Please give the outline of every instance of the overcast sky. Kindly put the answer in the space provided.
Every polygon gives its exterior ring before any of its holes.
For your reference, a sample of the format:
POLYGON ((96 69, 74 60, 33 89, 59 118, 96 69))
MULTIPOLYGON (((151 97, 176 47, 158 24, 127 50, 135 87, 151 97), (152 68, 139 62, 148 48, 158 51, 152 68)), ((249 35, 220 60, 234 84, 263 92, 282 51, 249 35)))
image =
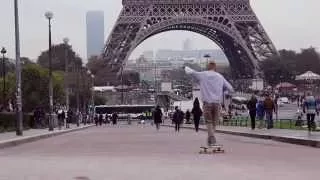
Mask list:
MULTIPOLYGON (((86 38, 85 15, 88 10, 102 10, 105 12, 106 38, 111 30, 122 7, 121 0, 19 0, 20 4, 20 14, 21 46, 21 55, 36 59, 43 50, 47 49, 48 44, 47 31, 47 22, 43 14, 48 10, 54 12, 53 33, 53 43, 58 44, 65 37, 70 37, 70 42, 77 53, 84 58, 86 57, 86 38)), ((311 46, 320 47, 320 23, 318 19, 320 15, 319 9, 320 5, 320 0, 251 0, 251 4, 266 30, 278 49, 284 48, 297 50, 311 46)), ((193 39, 193 46, 198 49, 207 48, 217 48, 212 42, 202 36, 187 32, 173 32, 175 31, 160 34, 149 39, 139 46, 132 55, 137 56, 145 50, 155 50, 164 48, 181 49, 183 41, 187 38, 193 39)), ((14 29, 13 6, 13 0, 1 0, 0 20, 1 24, 0 33, 0 46, 5 46, 8 50, 8 55, 14 58, 14 29)))

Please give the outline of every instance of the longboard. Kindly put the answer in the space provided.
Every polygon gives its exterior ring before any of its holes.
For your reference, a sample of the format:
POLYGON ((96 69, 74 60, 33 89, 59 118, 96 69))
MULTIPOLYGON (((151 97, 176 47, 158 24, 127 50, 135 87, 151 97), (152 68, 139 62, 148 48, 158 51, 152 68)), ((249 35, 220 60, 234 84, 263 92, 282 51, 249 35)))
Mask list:
POLYGON ((216 146, 211 146, 207 147, 209 146, 203 146, 199 148, 201 149, 199 153, 202 154, 210 154, 221 153, 225 153, 225 150, 224 150, 222 145, 214 145, 216 146))

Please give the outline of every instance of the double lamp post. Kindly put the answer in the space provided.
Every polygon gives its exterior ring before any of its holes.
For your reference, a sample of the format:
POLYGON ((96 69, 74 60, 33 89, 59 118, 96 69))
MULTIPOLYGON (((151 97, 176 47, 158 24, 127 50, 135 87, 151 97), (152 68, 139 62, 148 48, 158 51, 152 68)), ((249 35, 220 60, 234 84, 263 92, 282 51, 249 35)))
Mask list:
POLYGON ((2 74, 3 82, 2 97, 2 109, 5 110, 7 105, 6 100, 6 70, 5 55, 7 52, 7 51, 3 46, 1 50, 2 58, 2 74))
MULTIPOLYGON (((21 69, 20 46, 20 41, 19 18, 19 13, 18 0, 14 0, 14 9, 15 31, 15 44, 16 66, 16 108, 17 120, 16 135, 21 136, 23 135, 23 125, 22 104, 21 81, 21 69)), ((53 90, 52 67, 52 49, 51 22, 53 17, 53 13, 48 11, 45 14, 46 19, 48 19, 49 25, 49 104, 50 108, 49 121, 49 131, 54 131, 53 116, 54 116, 53 109, 53 90)), ((2 61, 3 71, 3 99, 5 99, 5 56, 7 52, 5 48, 1 49, 2 58, 3 62, 2 61)), ((67 107, 69 104, 69 99, 68 97, 69 91, 67 86, 66 90, 67 100, 66 98, 67 107)), ((93 87, 92 89, 92 102, 92 106, 94 104, 93 99, 93 87)), ((64 38, 64 43, 67 44, 68 40, 64 38)), ((94 74, 93 76, 90 71, 91 78, 94 79, 94 74)), ((66 65, 68 64, 67 59, 68 59, 66 55, 66 65)), ((92 88, 93 86, 94 80, 92 80, 92 88)), ((67 66, 66 68, 66 74, 68 71, 67 66)), ((4 107, 5 105, 5 100, 4 101, 4 107)))
POLYGON ((45 17, 48 19, 49 25, 49 104, 50 108, 49 121, 49 131, 53 131, 54 129, 54 124, 53 117, 54 119, 53 106, 53 87, 52 70, 52 46, 51 29, 51 21, 53 17, 53 13, 49 11, 45 13, 45 17))
MULTIPOLYGON (((50 106, 49 125, 49 131, 53 131, 54 127, 54 123, 53 100, 53 88, 52 69, 52 39, 51 26, 51 22, 53 17, 53 13, 49 11, 45 13, 45 17, 48 19, 49 31, 49 98, 50 106)), ((69 56, 68 58, 69 39, 64 37, 63 41, 65 46, 65 73, 66 79, 68 78, 69 72, 69 56)), ((91 105, 94 106, 94 75, 90 72, 92 71, 88 70, 87 73, 91 78, 91 87, 92 85, 91 94, 91 105)), ((66 103, 66 107, 68 111, 70 107, 69 90, 69 84, 67 80, 66 80, 65 85, 66 103)), ((79 108, 78 106, 77 111, 79 108)))

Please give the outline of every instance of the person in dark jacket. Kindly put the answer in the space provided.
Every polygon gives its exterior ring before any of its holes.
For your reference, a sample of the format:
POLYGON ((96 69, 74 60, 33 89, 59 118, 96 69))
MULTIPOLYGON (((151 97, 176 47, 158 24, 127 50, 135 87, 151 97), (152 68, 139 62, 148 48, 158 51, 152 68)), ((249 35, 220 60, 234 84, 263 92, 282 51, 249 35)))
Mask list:
POLYGON ((160 129, 160 125, 162 122, 162 118, 163 114, 161 108, 160 110, 160 106, 157 106, 153 114, 154 119, 154 123, 156 124, 157 131, 158 130, 160 129))
POLYGON ((264 106, 266 117, 267 125, 267 129, 272 129, 274 126, 273 117, 273 113, 276 113, 276 108, 275 103, 277 102, 273 101, 273 100, 269 94, 267 94, 265 99, 264 102, 264 106))
POLYGON ((257 105, 257 98, 253 95, 250 100, 249 100, 247 104, 247 108, 248 108, 251 121, 251 127, 253 131, 255 129, 256 119, 257 107, 256 109, 257 105))
POLYGON ((101 113, 99 116, 99 125, 102 126, 103 120, 103 115, 101 113))
POLYGON ((200 131, 199 130, 200 119, 203 113, 201 109, 199 100, 197 97, 194 102, 192 111, 194 123, 196 132, 200 131))
POLYGON ((175 107, 175 112, 173 116, 173 121, 175 124, 175 128, 176 132, 179 132, 180 130, 180 126, 183 122, 184 117, 184 113, 177 107, 175 107))
POLYGON ((99 118, 97 114, 96 116, 95 114, 94 119, 96 126, 98 126, 99 120, 99 118))
POLYGON ((70 123, 72 123, 73 116, 73 112, 70 108, 67 113, 67 121, 66 128, 70 128, 70 123))
POLYGON ((65 117, 65 113, 62 108, 60 108, 57 113, 58 115, 58 123, 59 129, 61 129, 63 125, 65 117))
POLYGON ((113 113, 111 118, 112 120, 112 124, 114 125, 118 124, 117 123, 118 116, 117 113, 113 113))
POLYGON ((259 101, 257 105, 257 117, 260 122, 260 123, 258 128, 261 129, 265 127, 265 119, 264 121, 265 114, 264 103, 263 101, 259 101))
POLYGON ((190 119, 191 118, 191 114, 189 110, 187 110, 186 113, 185 117, 186 115, 186 124, 191 124, 190 119))
POLYGON ((34 117, 34 123, 36 126, 36 128, 40 128, 41 126, 41 116, 40 118, 41 114, 40 110, 41 109, 37 108, 36 109, 34 112, 33 119, 34 117))

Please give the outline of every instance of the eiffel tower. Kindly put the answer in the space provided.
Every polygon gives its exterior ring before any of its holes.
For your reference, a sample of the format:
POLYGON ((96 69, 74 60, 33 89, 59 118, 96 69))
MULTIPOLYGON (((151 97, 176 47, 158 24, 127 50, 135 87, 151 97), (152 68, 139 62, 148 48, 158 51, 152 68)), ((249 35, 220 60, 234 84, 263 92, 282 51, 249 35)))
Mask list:
POLYGON ((174 30, 183 30, 198 33, 208 38, 218 45, 224 52, 228 59, 233 72, 236 77, 251 76, 253 77, 262 76, 260 69, 260 63, 269 57, 277 54, 277 50, 265 31, 259 20, 250 5, 249 0, 122 0, 123 8, 111 33, 106 43, 103 54, 103 58, 112 72, 119 72, 134 49, 145 40, 159 33, 174 30))

